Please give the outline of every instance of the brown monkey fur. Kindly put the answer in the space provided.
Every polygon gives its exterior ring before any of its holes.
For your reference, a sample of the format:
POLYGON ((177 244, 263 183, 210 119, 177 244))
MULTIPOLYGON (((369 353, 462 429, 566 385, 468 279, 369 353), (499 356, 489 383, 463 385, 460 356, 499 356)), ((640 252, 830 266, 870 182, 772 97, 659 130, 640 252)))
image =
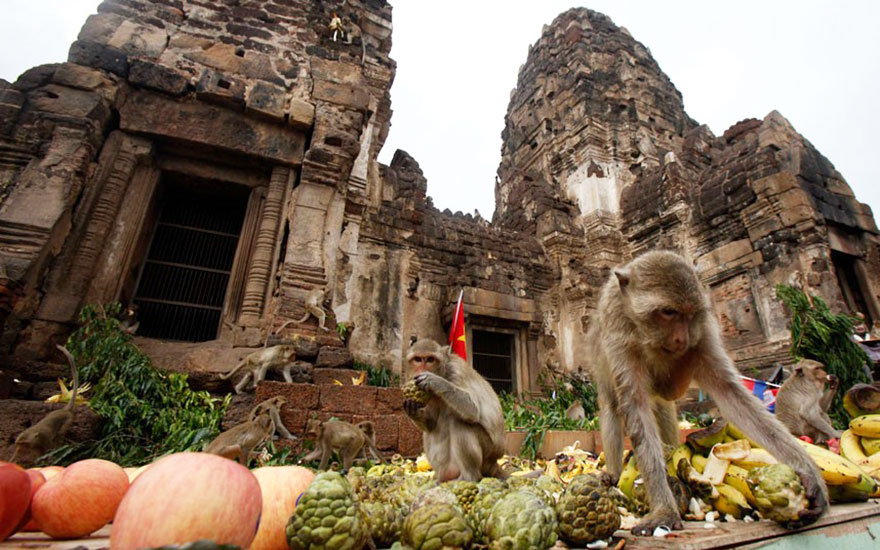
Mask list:
POLYGON ((799 474, 809 501, 809 509, 801 515, 800 525, 814 522, 829 505, 825 486, 814 463, 787 430, 743 385, 739 374, 724 348, 719 328, 706 293, 693 267, 677 253, 666 251, 655 251, 644 254, 623 267, 615 269, 601 291, 597 314, 588 333, 589 357, 595 358, 591 368, 597 386, 600 406, 600 424, 608 471, 616 478, 621 475, 624 430, 630 435, 641 474, 645 481, 651 512, 631 530, 635 535, 650 535, 658 525, 681 530, 682 524, 675 500, 666 480, 663 444, 679 445, 675 401, 685 393, 692 380, 709 393, 722 413, 750 437, 799 474))
POLYGON ((372 423, 368 421, 355 425, 348 422, 337 420, 330 420, 323 422, 317 419, 312 419, 307 424, 306 435, 315 438, 315 447, 312 452, 302 458, 301 462, 310 462, 320 458, 319 470, 325 470, 333 451, 338 451, 343 463, 343 469, 347 471, 366 445, 378 460, 383 461, 373 442, 374 431, 372 423))
MULTIPOLYGON (((310 316, 314 316, 318 321, 318 325, 321 330, 328 331, 329 329, 325 326, 326 320, 326 315, 324 311, 323 304, 325 297, 325 290, 321 288, 317 287, 309 291, 304 300, 305 315, 300 319, 293 321, 296 324, 301 324, 306 322, 310 316)), ((287 324, 285 323, 282 328, 287 324)))
POLYGON ((268 414, 273 422, 273 439, 276 432, 280 433, 285 439, 294 440, 297 438, 291 434, 283 423, 280 416, 280 410, 286 403, 286 399, 281 396, 276 396, 269 399, 267 399, 256 405, 249 415, 248 420, 252 421, 262 414, 268 414))
POLYGON ((581 420, 586 418, 585 410, 581 401, 577 399, 572 405, 567 408, 566 413, 566 418, 574 420, 581 420))
POLYGON ((70 401, 64 408, 50 412, 37 423, 21 432, 15 440, 15 446, 11 462, 22 464, 29 464, 42 455, 60 445, 74 418, 74 410, 79 383, 77 371, 74 359, 68 350, 60 345, 55 345, 65 356, 70 366, 72 378, 72 388, 70 401))
POLYGON ((228 372, 219 377, 224 380, 230 378, 239 370, 244 367, 248 371, 243 378, 237 382, 234 388, 236 394, 241 393, 248 381, 252 381, 251 387, 254 388, 265 379, 267 372, 271 369, 280 369, 286 382, 293 382, 290 371, 291 365, 295 358, 295 350, 293 346, 287 345, 278 345, 256 351, 246 356, 238 365, 228 372))
POLYGON ((366 438, 365 443, 361 451, 361 455, 364 459, 368 458, 367 452, 369 452, 374 458, 380 462, 384 462, 383 458, 376 447, 375 440, 375 430, 371 421, 362 421, 355 425, 365 434, 366 438))
POLYGON ((432 395, 425 404, 411 399, 404 400, 404 410, 423 433, 423 443, 428 460, 436 472, 438 481, 459 480, 478 481, 484 476, 505 477, 497 462, 504 452, 504 432, 502 411, 497 394, 486 380, 447 346, 442 346, 430 339, 420 339, 410 349, 407 360, 417 386, 432 395))
POLYGON ((218 455, 232 460, 236 460, 241 464, 247 467, 251 459, 254 449, 270 440, 274 432, 275 426, 273 419, 269 414, 261 414, 253 418, 219 434, 206 448, 205 452, 218 455))
POLYGON ((817 443, 825 440, 840 437, 841 432, 834 428, 830 418, 826 412, 832 401, 838 385, 837 378, 827 374, 822 363, 805 359, 794 365, 791 376, 781 385, 776 398, 775 415, 795 436, 807 435, 817 443), (824 388, 828 382, 828 390, 824 388))

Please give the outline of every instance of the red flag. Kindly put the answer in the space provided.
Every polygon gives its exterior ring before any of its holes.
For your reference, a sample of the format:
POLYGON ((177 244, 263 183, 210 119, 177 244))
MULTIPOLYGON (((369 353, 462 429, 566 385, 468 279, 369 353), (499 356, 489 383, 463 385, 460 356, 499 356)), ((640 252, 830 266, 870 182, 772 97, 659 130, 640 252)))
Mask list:
POLYGON ((467 360, 466 341, 466 336, 463 307, 463 289, 460 293, 454 314, 450 331, 449 341, 452 351, 466 361, 467 360))

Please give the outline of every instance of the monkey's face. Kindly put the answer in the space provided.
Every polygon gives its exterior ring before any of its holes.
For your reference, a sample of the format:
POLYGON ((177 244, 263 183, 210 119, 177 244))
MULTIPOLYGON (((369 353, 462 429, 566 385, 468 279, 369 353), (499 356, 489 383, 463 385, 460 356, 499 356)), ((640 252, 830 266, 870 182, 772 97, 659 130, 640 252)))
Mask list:
POLYGON ((321 430, 321 421, 317 419, 312 419, 308 421, 306 429, 306 435, 310 437, 319 437, 321 430))
POLYGON ((824 389, 825 384, 829 381, 829 377, 822 364, 818 362, 809 360, 803 360, 794 367, 794 376, 799 377, 804 379, 813 385, 818 389, 824 389))
POLYGON ((281 345, 281 355, 285 360, 289 360, 295 356, 295 350, 293 346, 285 345, 281 345))
POLYGON ((667 353, 676 357, 683 355, 692 345, 691 329, 695 325, 694 321, 695 313, 693 307, 688 305, 682 306, 667 305, 653 312, 652 321, 657 328, 660 348, 667 353))
POLYGON ((409 364, 411 371, 414 375, 424 372, 435 372, 440 363, 440 359, 437 354, 429 353, 418 353, 414 354, 410 354, 409 360, 409 364))

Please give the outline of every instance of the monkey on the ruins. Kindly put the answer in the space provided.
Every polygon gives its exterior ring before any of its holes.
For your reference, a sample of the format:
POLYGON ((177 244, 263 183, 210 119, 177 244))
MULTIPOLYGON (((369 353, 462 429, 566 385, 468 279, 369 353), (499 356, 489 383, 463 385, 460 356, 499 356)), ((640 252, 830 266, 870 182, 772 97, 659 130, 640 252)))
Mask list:
POLYGON ((132 303, 122 312, 122 316, 120 320, 120 328, 125 332, 129 334, 135 334, 139 327, 140 322, 138 320, 138 304, 132 303))
POLYGON ((38 422, 26 429, 17 436, 11 462, 23 464, 33 462, 36 458, 57 447, 62 443, 65 434, 73 422, 74 416, 74 408, 79 384, 75 360, 65 347, 58 345, 56 346, 65 356, 70 366, 72 377, 72 389, 69 403, 64 408, 50 412, 38 422))
POLYGON ((264 413, 219 434, 206 448, 205 452, 236 460, 242 465, 247 466, 251 460, 254 449, 271 439, 275 428, 274 422, 270 415, 264 413))
POLYGON ((295 347, 288 345, 277 345, 254 352, 245 357, 238 365, 228 372, 219 377, 224 380, 230 378, 240 369, 244 367, 248 371, 245 375, 235 386, 235 394, 241 393, 248 381, 252 381, 251 387, 254 388, 265 379, 267 372, 271 369, 281 369, 286 382, 292 382, 291 365, 295 358, 295 347))
POLYGON ((283 423, 280 416, 280 410, 286 403, 286 399, 281 396, 276 396, 265 400, 255 406, 249 415, 248 420, 252 421, 265 414, 269 415, 273 422, 273 438, 276 431, 279 432, 285 439, 294 440, 297 438, 291 434, 283 423))
POLYGON ((423 433, 423 443, 428 460, 436 472, 438 481, 459 480, 478 481, 484 476, 505 477, 497 462, 504 452, 504 438, 503 416, 498 396, 486 380, 447 346, 442 346, 430 339, 420 339, 410 348, 407 358, 416 386, 430 394, 430 398, 425 403, 412 399, 404 399, 404 410, 423 433))
POLYGON ((794 365, 791 376, 783 383, 777 394, 775 406, 776 417, 796 436, 806 435, 817 442, 840 437, 841 432, 835 429, 827 412, 838 386, 838 378, 827 374, 821 362, 805 359, 794 365), (828 390, 824 388, 828 382, 828 390))
POLYGON ((373 438, 374 434, 372 423, 368 421, 356 425, 340 420, 330 420, 323 422, 317 419, 312 419, 307 424, 306 435, 315 439, 315 447, 312 452, 302 458, 301 462, 310 462, 320 458, 319 470, 325 470, 333 452, 338 451, 342 460, 343 469, 347 471, 366 445, 378 460, 382 461, 381 457, 375 447, 373 438))
POLYGON ((326 331, 330 330, 325 326, 326 320, 326 315, 323 308, 323 304, 325 297, 325 289, 317 287, 307 293, 304 301, 305 315, 300 319, 293 321, 296 325, 304 323, 308 320, 309 316, 314 315, 318 321, 320 329, 326 331))
POLYGON ((693 267, 680 255, 667 251, 655 251, 644 254, 623 267, 615 269, 601 291, 597 314, 588 333, 593 375, 598 390, 601 432, 608 470, 616 478, 621 475, 624 431, 631 437, 640 471, 644 479, 651 512, 631 530, 635 535, 650 535, 659 525, 681 530, 682 523, 677 505, 666 479, 663 444, 677 445, 679 441, 674 401, 685 393, 692 380, 711 395, 723 415, 782 462, 792 467, 801 478, 810 507, 799 518, 800 525, 814 522, 829 505, 825 486, 814 463, 784 426, 747 391, 723 345, 719 328, 706 293, 693 267))
POLYGON ((367 454, 368 451, 374 458, 380 462, 384 462, 383 458, 376 447, 375 438, 375 430, 371 421, 362 421, 355 425, 366 435, 366 440, 364 446, 361 451, 361 456, 365 459, 369 458, 367 454))

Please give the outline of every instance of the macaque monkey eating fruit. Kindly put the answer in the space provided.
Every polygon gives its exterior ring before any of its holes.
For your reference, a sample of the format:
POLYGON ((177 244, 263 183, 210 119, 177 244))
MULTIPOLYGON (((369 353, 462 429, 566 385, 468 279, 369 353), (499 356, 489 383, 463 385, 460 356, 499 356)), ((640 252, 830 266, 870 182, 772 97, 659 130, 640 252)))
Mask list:
POLYGON ((234 387, 235 393, 239 395, 250 379, 252 382, 251 387, 256 388, 259 383, 264 380, 270 369, 281 370, 285 381, 292 382, 291 365, 295 358, 295 350, 293 346, 287 345, 276 345, 250 354, 230 371, 220 376, 221 379, 225 380, 231 377, 239 370, 244 367, 248 371, 245 375, 234 387))
POLYGON ((365 421, 355 425, 348 422, 337 420, 330 420, 323 422, 317 419, 310 419, 307 425, 306 435, 315 438, 315 447, 312 452, 302 458, 301 463, 310 462, 320 458, 319 470, 325 470, 333 452, 338 451, 342 460, 344 472, 349 470, 355 459, 362 453, 365 458, 367 449, 378 461, 383 462, 382 458, 375 446, 374 429, 371 422, 365 421))
POLYGON ((599 396, 601 434, 609 473, 619 479, 622 469, 624 431, 631 437, 639 469, 644 480, 651 512, 631 530, 635 535, 651 535, 658 526, 681 530, 682 523, 677 504, 666 478, 663 444, 679 445, 675 401, 686 392, 692 380, 711 396, 723 415, 783 463, 792 467, 802 480, 809 506, 795 525, 813 523, 826 509, 829 503, 826 488, 813 461, 784 426, 747 391, 734 364, 724 349, 719 328, 706 293, 693 267, 680 255, 667 251, 653 251, 640 256, 625 266, 615 269, 602 289, 597 314, 588 333, 590 365, 599 396))
POLYGON ((72 388, 70 401, 64 408, 50 412, 37 423, 21 432, 15 440, 15 446, 11 462, 21 464, 30 463, 40 456, 62 444, 65 434, 72 424, 74 417, 74 408, 79 384, 76 366, 74 359, 68 350, 60 345, 55 345, 65 356, 70 366, 72 379, 72 388))
POLYGON ((842 433, 835 429, 827 412, 838 386, 838 378, 827 374, 821 362, 805 359, 794 365, 791 376, 782 384, 777 395, 775 409, 776 417, 796 436, 806 435, 817 443, 828 439, 839 438, 842 433), (828 382, 828 390, 824 388, 828 382))
POLYGON ((247 467, 252 457, 254 449, 270 440, 276 427, 271 415, 263 413, 252 419, 242 423, 218 435, 206 448, 205 452, 218 455, 232 460, 236 460, 241 464, 247 467))
POLYGON ((417 388, 427 393, 427 400, 404 398, 404 410, 422 432, 425 453, 440 482, 452 480, 479 481, 483 476, 506 477, 496 461, 504 454, 504 435, 503 416, 498 396, 488 382, 459 356, 451 352, 449 346, 442 346, 430 339, 420 339, 410 349, 406 359, 414 375, 413 382, 417 388))

